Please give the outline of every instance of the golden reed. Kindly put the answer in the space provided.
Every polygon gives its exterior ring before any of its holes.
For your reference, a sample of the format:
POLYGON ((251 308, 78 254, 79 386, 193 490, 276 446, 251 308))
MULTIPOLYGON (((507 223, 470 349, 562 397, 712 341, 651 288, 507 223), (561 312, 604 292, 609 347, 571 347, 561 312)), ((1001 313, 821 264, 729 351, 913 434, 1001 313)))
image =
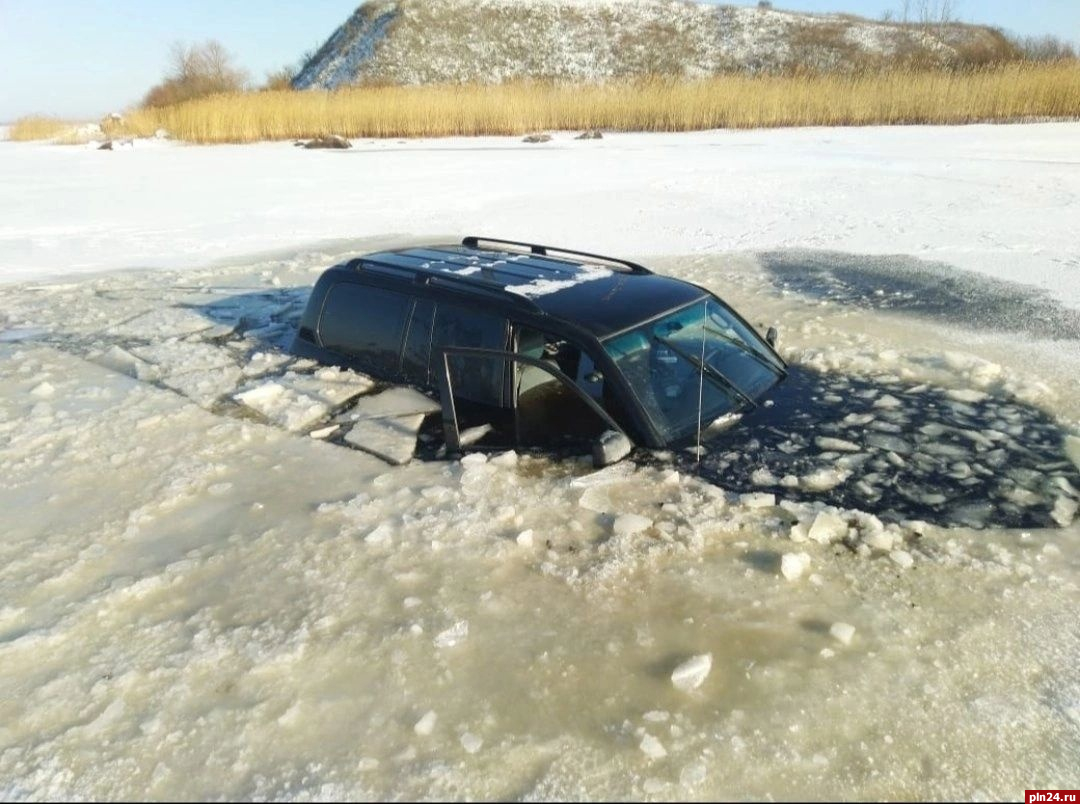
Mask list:
MULTIPOLYGON (((659 78, 585 85, 524 81, 499 85, 369 86, 330 91, 275 91, 220 95, 162 108, 137 110, 127 117, 117 135, 149 136, 162 127, 177 139, 194 143, 241 143, 336 134, 348 137, 430 137, 460 135, 512 135, 545 130, 682 131, 724 128, 938 124, 1080 118, 1080 62, 1072 60, 1046 64, 1020 63, 965 71, 901 70, 846 75, 813 73, 776 76, 725 75, 691 82, 659 78)), ((13 139, 25 139, 21 120, 10 133, 13 139)), ((27 130, 46 130, 47 125, 26 123, 27 130)))

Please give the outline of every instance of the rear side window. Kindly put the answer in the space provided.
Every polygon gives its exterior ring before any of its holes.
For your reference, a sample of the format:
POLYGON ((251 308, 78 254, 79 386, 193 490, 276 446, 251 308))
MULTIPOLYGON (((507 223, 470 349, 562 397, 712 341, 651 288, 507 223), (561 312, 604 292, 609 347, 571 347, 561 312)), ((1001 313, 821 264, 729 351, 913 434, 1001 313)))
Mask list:
MULTIPOLYGON (((446 346, 474 347, 495 350, 506 350, 508 336, 508 323, 505 318, 448 304, 439 304, 436 311, 432 337, 432 371, 441 371, 441 365, 435 362, 439 357, 439 347, 446 346)), ((471 401, 493 405, 502 405, 506 368, 504 360, 484 360, 463 363, 461 368, 469 367, 469 371, 455 371, 455 394, 471 401)), ((455 361, 451 357, 451 368, 455 369, 455 361)))
POLYGON ((352 358, 363 368, 381 378, 392 378, 398 373, 402 337, 411 302, 409 297, 391 291, 355 284, 340 283, 330 289, 320 318, 319 335, 322 345, 326 348, 352 358))

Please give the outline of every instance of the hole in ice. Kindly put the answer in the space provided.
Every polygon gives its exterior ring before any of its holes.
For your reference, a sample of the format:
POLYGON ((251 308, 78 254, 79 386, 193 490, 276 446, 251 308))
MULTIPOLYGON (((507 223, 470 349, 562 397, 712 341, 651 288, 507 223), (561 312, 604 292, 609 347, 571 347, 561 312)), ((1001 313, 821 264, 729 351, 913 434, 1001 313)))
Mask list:
POLYGON ((900 310, 930 318, 946 318, 949 322, 977 329, 1025 332, 1039 338, 1062 339, 1080 339, 1080 312, 1066 307, 1042 290, 961 270, 953 266, 902 255, 856 255, 839 252, 791 250, 764 253, 759 258, 776 285, 811 297, 864 308, 900 310))
POLYGON ((793 366, 789 378, 773 392, 771 406, 764 405, 707 443, 707 452, 699 466, 689 454, 680 458, 681 467, 732 491, 775 493, 778 498, 820 500, 839 507, 870 511, 887 520, 919 519, 942 525, 973 527, 1055 527, 1062 524, 1061 499, 1073 500, 1069 490, 1080 488, 1080 472, 1065 452, 1066 433, 1046 412, 1012 398, 903 382, 895 378, 823 374, 802 366, 793 366))

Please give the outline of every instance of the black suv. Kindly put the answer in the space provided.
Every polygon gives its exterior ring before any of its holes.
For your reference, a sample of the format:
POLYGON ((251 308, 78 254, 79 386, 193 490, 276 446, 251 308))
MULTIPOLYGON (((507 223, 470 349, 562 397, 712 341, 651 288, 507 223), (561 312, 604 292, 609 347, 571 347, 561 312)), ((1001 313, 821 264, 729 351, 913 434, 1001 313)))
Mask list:
POLYGON ((630 261, 515 241, 467 237, 458 245, 416 247, 365 255, 327 269, 315 285, 292 348, 295 354, 359 371, 381 380, 414 386, 441 399, 443 432, 448 453, 458 452, 465 441, 484 447, 532 447, 558 450, 589 444, 600 464, 629 452, 627 438, 641 446, 659 448, 689 446, 711 422, 750 408, 788 372, 774 348, 775 330, 763 338, 716 295, 690 283, 658 275, 630 261))

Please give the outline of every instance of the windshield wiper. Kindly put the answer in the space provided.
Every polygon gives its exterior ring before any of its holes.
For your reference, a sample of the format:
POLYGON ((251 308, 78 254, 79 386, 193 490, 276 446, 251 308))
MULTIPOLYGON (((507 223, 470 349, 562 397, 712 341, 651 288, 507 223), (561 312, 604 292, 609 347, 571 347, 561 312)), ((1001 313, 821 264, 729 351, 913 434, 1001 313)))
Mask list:
POLYGON ((699 358, 694 357, 668 339, 654 334, 653 339, 674 352, 692 365, 718 382, 726 389, 734 394, 743 401, 742 408, 756 409, 756 402, 712 366, 702 363, 699 358))
POLYGON ((780 376, 785 376, 786 372, 767 359, 763 357, 743 342, 727 335, 709 326, 704 326, 705 331, 716 336, 722 340, 731 344, 780 376))

